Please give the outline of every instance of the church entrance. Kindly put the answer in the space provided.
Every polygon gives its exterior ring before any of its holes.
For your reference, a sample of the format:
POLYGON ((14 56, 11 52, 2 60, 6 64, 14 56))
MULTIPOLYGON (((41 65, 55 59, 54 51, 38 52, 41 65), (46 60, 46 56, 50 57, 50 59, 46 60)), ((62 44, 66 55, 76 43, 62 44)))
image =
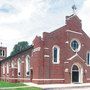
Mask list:
POLYGON ((76 65, 73 65, 72 68, 71 72, 72 74, 71 73, 72 83, 81 83, 82 81, 82 72, 81 68, 76 65))
POLYGON ((75 64, 72 69, 72 82, 79 82, 79 71, 77 66, 75 64))

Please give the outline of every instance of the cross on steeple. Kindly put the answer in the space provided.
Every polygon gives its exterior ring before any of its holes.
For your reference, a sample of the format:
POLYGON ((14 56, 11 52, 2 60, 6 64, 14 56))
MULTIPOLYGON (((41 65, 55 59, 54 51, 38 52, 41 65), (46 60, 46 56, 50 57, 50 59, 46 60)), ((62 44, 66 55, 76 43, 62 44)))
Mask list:
POLYGON ((77 8, 75 4, 72 6, 73 12, 73 14, 76 14, 76 10, 77 8))
POLYGON ((2 42, 0 43, 1 45, 2 48, 2 42))

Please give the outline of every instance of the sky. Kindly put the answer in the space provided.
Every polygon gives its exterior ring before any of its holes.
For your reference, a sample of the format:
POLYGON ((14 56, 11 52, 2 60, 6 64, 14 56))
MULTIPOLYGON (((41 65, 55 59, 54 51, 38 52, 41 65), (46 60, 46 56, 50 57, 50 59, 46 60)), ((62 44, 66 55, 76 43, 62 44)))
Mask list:
POLYGON ((76 13, 80 18, 82 21, 83 26, 83 30, 90 36, 90 30, 89 32, 90 27, 89 23, 90 15, 90 11, 89 13, 90 7, 90 0, 0 0, 0 42, 2 42, 2 46, 8 47, 7 48, 8 52, 8 56, 9 55, 13 48, 15 44, 16 44, 21 41, 28 41, 30 45, 37 34, 37 36, 42 36, 42 33, 45 32, 49 32, 53 31, 58 28, 64 25, 65 25, 65 16, 73 14, 72 5, 75 4, 77 8, 76 13))

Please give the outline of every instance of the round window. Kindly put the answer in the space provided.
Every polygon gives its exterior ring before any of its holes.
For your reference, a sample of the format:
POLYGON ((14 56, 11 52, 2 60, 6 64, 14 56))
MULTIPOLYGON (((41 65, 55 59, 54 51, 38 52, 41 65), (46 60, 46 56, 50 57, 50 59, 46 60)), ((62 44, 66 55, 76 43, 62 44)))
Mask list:
POLYGON ((71 41, 71 48, 74 52, 78 52, 79 51, 81 46, 79 41, 78 41, 74 39, 74 40, 71 41))

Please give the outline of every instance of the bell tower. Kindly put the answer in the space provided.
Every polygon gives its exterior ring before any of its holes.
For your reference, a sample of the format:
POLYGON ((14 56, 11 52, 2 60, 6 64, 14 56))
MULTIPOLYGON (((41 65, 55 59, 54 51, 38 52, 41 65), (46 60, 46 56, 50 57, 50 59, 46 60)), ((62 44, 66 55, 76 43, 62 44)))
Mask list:
POLYGON ((1 42, 0 49, 0 61, 1 61, 7 57, 7 47, 3 47, 1 42))
POLYGON ((66 24, 69 30, 73 30, 78 32, 78 31, 82 30, 82 25, 81 21, 77 15, 76 14, 76 10, 77 8, 75 4, 72 6, 73 14, 69 16, 66 16, 66 24))

